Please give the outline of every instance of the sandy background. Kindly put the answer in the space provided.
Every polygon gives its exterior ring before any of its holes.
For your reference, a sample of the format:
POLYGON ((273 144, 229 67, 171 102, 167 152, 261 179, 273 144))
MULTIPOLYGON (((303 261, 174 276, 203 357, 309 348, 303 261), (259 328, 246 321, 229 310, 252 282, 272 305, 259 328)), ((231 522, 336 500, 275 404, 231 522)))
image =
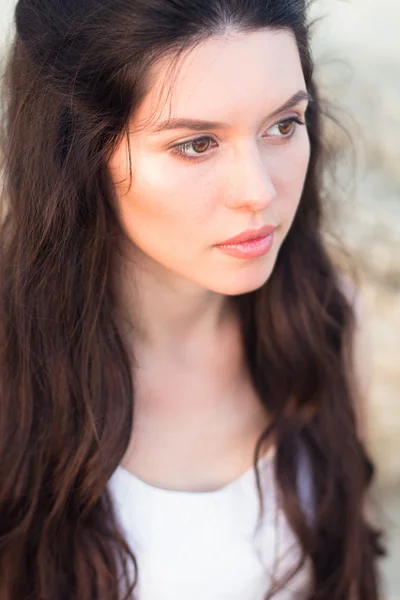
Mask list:
POLYGON ((362 284, 361 289, 371 341, 373 373, 368 409, 370 446, 378 468, 377 497, 383 506, 383 515, 387 526, 390 555, 384 565, 384 575, 390 600, 400 600, 400 170, 399 166, 400 150, 400 3, 396 0, 369 0, 333 1, 319 0, 313 4, 312 15, 323 17, 315 27, 313 48, 316 61, 318 78, 324 93, 338 108, 335 113, 350 133, 356 150, 356 161, 352 156, 345 137, 332 128, 329 133, 337 158, 337 171, 340 177, 340 208, 336 223, 336 230, 352 253, 360 270, 362 284))
POLYGON ((335 112, 351 134, 358 157, 353 163, 345 138, 330 132, 337 149, 338 170, 341 177, 341 185, 339 190, 340 212, 336 228, 360 266, 363 285, 362 290, 372 342, 374 371, 370 411, 370 433, 372 446, 379 464, 380 484, 400 483, 400 172, 399 164, 400 150, 400 3, 395 0, 381 0, 379 4, 380 15, 376 10, 377 3, 366 0, 315 2, 313 13, 324 16, 315 29, 314 48, 318 77, 324 92, 340 109, 335 112))
MULTIPOLYGON (((373 367, 371 391, 368 405, 370 446, 378 468, 377 497, 383 504, 384 519, 388 522, 390 555, 384 566, 384 577, 387 584, 387 599, 400 600, 400 164, 400 2, 396 0, 317 0, 310 13, 323 18, 314 27, 313 46, 317 76, 324 96, 335 104, 335 114, 352 136, 357 158, 352 155, 345 135, 333 127, 327 127, 327 136, 336 154, 336 169, 340 184, 333 183, 337 206, 330 224, 342 242, 351 250, 361 274, 361 289, 371 342, 373 367)), ((5 50, 15 0, 0 0, 0 53, 5 50)))

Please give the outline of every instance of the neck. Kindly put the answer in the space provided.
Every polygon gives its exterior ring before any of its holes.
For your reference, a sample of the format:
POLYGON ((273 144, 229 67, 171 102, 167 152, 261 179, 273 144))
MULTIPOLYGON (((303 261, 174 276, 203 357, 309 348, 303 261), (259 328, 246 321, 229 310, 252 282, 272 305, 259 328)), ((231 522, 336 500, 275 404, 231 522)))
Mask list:
POLYGON ((134 351, 139 350, 153 353, 159 355, 195 357, 204 353, 217 346, 230 330, 237 325, 232 303, 230 297, 208 290, 169 271, 148 257, 142 255, 139 260, 122 260, 114 271, 114 282, 118 304, 116 308, 117 322, 130 348, 134 351))

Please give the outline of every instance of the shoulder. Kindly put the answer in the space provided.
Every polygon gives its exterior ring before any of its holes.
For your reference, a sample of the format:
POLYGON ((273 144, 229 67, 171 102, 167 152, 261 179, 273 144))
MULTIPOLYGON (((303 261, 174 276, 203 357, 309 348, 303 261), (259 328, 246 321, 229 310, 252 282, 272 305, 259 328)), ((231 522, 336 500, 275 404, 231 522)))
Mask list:
POLYGON ((354 408, 356 416, 358 433, 363 442, 367 442, 368 432, 368 420, 367 422, 368 403, 371 391, 373 366, 372 355, 372 342, 367 313, 364 300, 360 291, 347 275, 340 274, 338 277, 339 285, 353 310, 355 322, 352 343, 352 354, 350 358, 350 371, 353 377, 356 404, 354 408))

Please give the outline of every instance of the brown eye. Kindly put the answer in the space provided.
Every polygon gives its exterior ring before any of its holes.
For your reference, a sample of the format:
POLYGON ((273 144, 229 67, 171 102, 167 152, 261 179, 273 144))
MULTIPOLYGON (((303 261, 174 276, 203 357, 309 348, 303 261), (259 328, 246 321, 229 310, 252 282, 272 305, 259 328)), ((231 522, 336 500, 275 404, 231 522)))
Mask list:
POLYGON ((182 158, 194 161, 201 158, 203 154, 208 155, 207 151, 211 149, 215 145, 215 141, 211 137, 207 136, 202 136, 174 146, 171 151, 172 153, 177 155, 182 158))
POLYGON ((296 129, 296 125, 305 125, 305 121, 301 121, 298 117, 290 117, 279 122, 272 126, 269 130, 269 137, 274 138, 280 139, 283 141, 288 141, 295 133, 296 129))
POLYGON ((204 152, 208 150, 210 145, 210 138, 204 137, 197 139, 190 143, 193 149, 196 153, 200 153, 204 152))
POLYGON ((290 134, 294 125, 293 122, 294 121, 287 121, 279 124, 279 128, 281 133, 285 136, 290 134))

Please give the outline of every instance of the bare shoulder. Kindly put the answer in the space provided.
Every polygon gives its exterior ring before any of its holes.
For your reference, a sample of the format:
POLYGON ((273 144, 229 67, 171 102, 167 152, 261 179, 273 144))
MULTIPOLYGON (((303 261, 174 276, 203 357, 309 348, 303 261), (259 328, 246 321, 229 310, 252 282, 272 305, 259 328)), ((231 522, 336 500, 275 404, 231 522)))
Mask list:
POLYGON ((354 376, 356 392, 356 404, 355 409, 359 436, 366 443, 368 443, 368 403, 370 398, 372 382, 373 363, 372 358, 372 345, 371 334, 364 301, 360 292, 350 278, 340 273, 339 282, 344 294, 352 307, 354 311, 355 319, 355 326, 353 344, 352 368, 354 376))

